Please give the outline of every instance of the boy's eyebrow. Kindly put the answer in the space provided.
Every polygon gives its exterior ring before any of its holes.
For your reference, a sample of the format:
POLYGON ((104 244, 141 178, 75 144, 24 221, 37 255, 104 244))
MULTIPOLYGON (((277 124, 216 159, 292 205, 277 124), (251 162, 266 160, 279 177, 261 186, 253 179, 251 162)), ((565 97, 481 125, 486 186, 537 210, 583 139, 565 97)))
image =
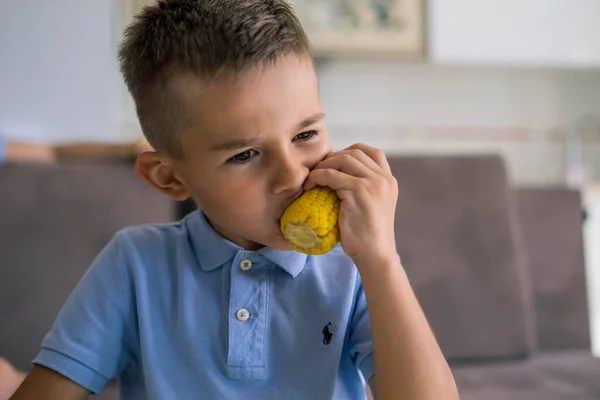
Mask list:
POLYGON ((252 147, 256 142, 256 140, 252 138, 245 138, 241 139, 237 139, 221 142, 222 143, 217 143, 210 147, 210 151, 218 151, 216 152, 225 151, 229 151, 243 148, 252 147))
MULTIPOLYGON (((244 138, 240 139, 235 139, 218 143, 210 147, 210 151, 229 151, 243 148, 252 147, 257 141, 253 138, 244 138)), ((296 129, 299 130, 303 129, 311 125, 324 119, 325 113, 318 113, 309 117, 302 121, 297 125, 296 129)))
POLYGON ((298 124, 297 129, 298 130, 300 130, 306 128, 306 127, 311 125, 324 119, 325 115, 324 113, 317 113, 307 118, 298 124))

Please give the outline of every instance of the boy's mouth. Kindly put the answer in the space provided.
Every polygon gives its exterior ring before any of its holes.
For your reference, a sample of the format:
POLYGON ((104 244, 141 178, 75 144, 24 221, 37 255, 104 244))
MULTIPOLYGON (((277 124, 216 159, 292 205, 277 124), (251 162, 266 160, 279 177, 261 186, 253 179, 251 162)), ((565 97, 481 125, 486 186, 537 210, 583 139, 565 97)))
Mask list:
POLYGON ((300 188, 297 193, 292 196, 287 203, 285 207, 282 211, 283 212, 288 207, 297 199, 302 195, 304 191, 303 188, 300 188))
POLYGON ((304 191, 301 187, 294 195, 289 198, 284 207, 280 211, 277 220, 278 225, 279 223, 282 215, 289 206, 297 199, 302 195, 304 191))

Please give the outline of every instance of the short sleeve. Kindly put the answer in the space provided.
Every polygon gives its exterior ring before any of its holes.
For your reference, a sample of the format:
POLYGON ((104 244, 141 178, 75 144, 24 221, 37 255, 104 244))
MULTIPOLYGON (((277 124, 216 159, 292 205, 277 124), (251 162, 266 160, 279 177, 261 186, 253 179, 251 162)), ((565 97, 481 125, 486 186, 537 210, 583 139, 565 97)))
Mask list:
POLYGON ((43 339, 40 352, 33 362, 50 368, 72 380, 94 393, 100 393, 109 380, 118 375, 132 355, 131 350, 131 307, 129 283, 120 263, 117 237, 116 235, 100 253, 74 289, 60 311, 51 329, 43 339))
POLYGON ((366 297, 365 296, 359 274, 357 272, 357 281, 355 291, 353 312, 350 323, 349 346, 352 358, 356 366, 361 372, 367 382, 375 372, 373 353, 373 348, 370 319, 367 307, 366 297))

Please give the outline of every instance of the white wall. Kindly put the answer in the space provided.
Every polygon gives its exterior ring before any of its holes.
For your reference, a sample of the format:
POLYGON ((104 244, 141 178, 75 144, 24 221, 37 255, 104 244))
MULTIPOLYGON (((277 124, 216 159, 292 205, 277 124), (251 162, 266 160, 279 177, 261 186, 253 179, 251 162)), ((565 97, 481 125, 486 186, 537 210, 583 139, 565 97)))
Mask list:
POLYGON ((549 65, 582 68, 600 65, 600 25, 597 20, 600 13, 600 2, 595 0, 427 0, 430 52, 431 58, 439 63, 452 64, 487 64, 545 66, 549 65))
POLYGON ((482 67, 449 67, 390 63, 337 61, 321 63, 319 67, 323 100, 327 109, 329 123, 336 125, 384 126, 393 125, 409 126, 468 127, 472 126, 546 128, 563 126, 581 114, 587 112, 600 112, 600 71, 567 71, 536 69, 517 69, 482 67))
POLYGON ((120 91, 116 59, 115 20, 117 0, 3 0, 0 4, 0 111, 0 133, 10 137, 53 142, 80 140, 122 140, 119 130, 120 91))
MULTIPOLYGON (((392 63, 333 61, 320 64, 321 90, 328 122, 337 148, 359 141, 367 141, 391 153, 406 152, 467 152, 490 151, 499 152, 506 157, 512 178, 519 183, 554 184, 564 181, 563 142, 565 131, 576 118, 587 113, 600 113, 600 70, 519 69, 484 67, 458 67, 392 63)), ((594 158, 600 172, 600 131, 596 140, 588 143, 587 160, 594 158)))

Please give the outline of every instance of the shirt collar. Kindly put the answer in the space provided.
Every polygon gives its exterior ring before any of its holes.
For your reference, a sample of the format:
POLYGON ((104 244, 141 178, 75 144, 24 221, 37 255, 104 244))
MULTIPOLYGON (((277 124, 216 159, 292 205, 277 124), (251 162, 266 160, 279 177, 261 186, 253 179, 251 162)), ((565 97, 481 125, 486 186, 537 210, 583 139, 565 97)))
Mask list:
POLYGON ((223 266, 225 263, 229 262, 241 251, 258 254, 262 256, 272 263, 278 266, 294 277, 300 274, 306 263, 308 255, 294 251, 281 251, 266 247, 253 252, 248 251, 228 240, 215 231, 208 221, 205 215, 199 210, 193 212, 186 217, 185 222, 188 228, 189 238, 192 245, 198 262, 203 270, 207 271, 211 271, 223 266))

